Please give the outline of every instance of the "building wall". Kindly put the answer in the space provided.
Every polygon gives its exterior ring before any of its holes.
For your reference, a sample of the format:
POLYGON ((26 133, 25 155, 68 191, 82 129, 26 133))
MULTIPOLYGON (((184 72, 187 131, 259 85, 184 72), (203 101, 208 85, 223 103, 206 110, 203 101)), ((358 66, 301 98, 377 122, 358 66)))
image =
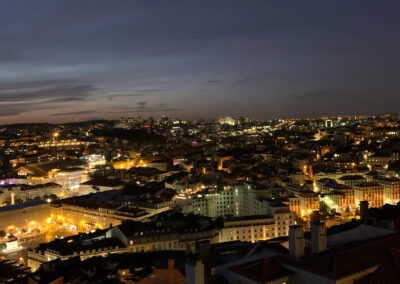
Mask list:
POLYGON ((386 203, 395 205, 396 204, 400 201, 400 181, 391 182, 389 181, 377 181, 383 186, 384 194, 384 201, 385 205, 386 203))
POLYGON ((294 197, 289 199, 290 210, 296 213, 297 216, 302 217, 306 216, 310 214, 314 211, 318 211, 320 207, 319 196, 316 194, 312 193, 306 194, 308 193, 302 193, 294 197))
POLYGON ((45 226, 47 218, 49 217, 51 212, 49 204, 42 204, 40 205, 32 206, 20 209, 11 210, 3 212, 0 212, 0 230, 8 231, 10 226, 15 226, 13 227, 20 229, 24 229, 22 228, 28 229, 31 227, 37 228, 39 226, 45 226))
MULTIPOLYGON (((72 257, 79 256, 81 260, 84 260, 94 256, 106 256, 110 253, 142 252, 165 250, 183 250, 191 253, 195 252, 196 246, 196 242, 204 240, 208 240, 212 243, 218 243, 218 233, 216 229, 213 230, 200 232, 194 232, 186 234, 176 234, 172 233, 168 234, 152 234, 151 236, 147 236, 128 239, 128 247, 114 247, 100 248, 90 251, 89 250, 77 251, 70 255, 59 255, 53 252, 35 250, 28 252, 28 264, 32 269, 33 272, 38 269, 41 264, 45 262, 51 261, 57 258, 63 259, 67 259, 72 257)), ((121 241, 126 240, 126 236, 120 236, 121 241)), ((113 231, 113 238, 118 236, 113 231)), ((110 231, 114 230, 113 227, 110 231)))
POLYGON ((42 186, 36 185, 33 187, 22 190, 20 185, 16 185, 10 188, 2 188, 0 196, 0 203, 4 204, 6 202, 12 203, 12 201, 20 200, 25 201, 28 199, 42 198, 45 195, 49 195, 54 194, 58 196, 64 191, 61 186, 57 184, 48 185, 44 184, 42 186), (11 196, 14 195, 14 197, 11 196))
POLYGON ((204 194, 194 195, 191 204, 183 206, 183 211, 186 213, 192 213, 211 217, 230 216, 242 216, 263 215, 267 215, 272 212, 267 202, 265 201, 257 200, 256 191, 252 189, 250 185, 246 184, 241 185, 235 185, 232 189, 223 191, 213 194, 204 194))
POLYGON ((251 242, 255 242, 288 235, 289 226, 294 224, 294 220, 290 213, 280 213, 275 216, 275 218, 260 218, 232 221, 229 220, 224 222, 224 228, 221 229, 219 233, 219 242, 226 242, 238 240, 243 241, 251 242))
POLYGON ((98 228, 104 229, 110 226, 117 226, 121 224, 123 220, 136 220, 137 218, 132 217, 132 218, 125 216, 121 216, 114 214, 114 211, 110 210, 109 211, 105 210, 84 208, 82 207, 63 204, 61 207, 51 206, 51 215, 52 219, 60 223, 76 226, 78 230, 84 232, 91 229, 98 228))
POLYGON ((369 206, 372 207, 381 208, 384 204, 384 197, 383 190, 382 186, 378 185, 379 186, 358 187, 355 188, 355 201, 357 206, 359 206, 360 201, 364 201, 365 200, 369 202, 369 206))

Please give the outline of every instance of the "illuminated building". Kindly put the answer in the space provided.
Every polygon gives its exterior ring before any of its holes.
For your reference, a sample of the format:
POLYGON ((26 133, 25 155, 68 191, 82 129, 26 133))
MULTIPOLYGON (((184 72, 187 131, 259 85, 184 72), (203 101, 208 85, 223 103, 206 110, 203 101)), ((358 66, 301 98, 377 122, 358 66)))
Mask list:
POLYGON ((49 178, 62 186, 66 189, 78 189, 80 184, 86 181, 87 181, 87 172, 85 169, 79 168, 65 168, 67 169, 53 171, 49 174, 49 178))
POLYGON ((232 189, 219 191, 218 193, 202 194, 196 194, 192 195, 191 204, 183 206, 184 212, 213 217, 226 216, 234 216, 238 217, 240 216, 263 215, 273 215, 280 205, 285 213, 290 214, 289 209, 286 205, 275 202, 272 200, 268 200, 258 199, 256 195, 257 191, 252 188, 250 184, 244 182, 239 184, 234 185, 232 189))
POLYGON ((378 176, 374 177, 373 181, 377 182, 383 186, 384 194, 384 203, 387 204, 391 204, 395 205, 396 204, 400 201, 400 179, 393 177, 389 178, 381 176, 378 176))
POLYGON ((44 201, 38 200, 19 204, 0 207, 0 230, 7 232, 15 233, 22 230, 37 229, 37 228, 46 226, 46 221, 50 214, 50 204, 44 201))
POLYGON ((196 252, 196 243, 200 241, 207 240, 213 243, 218 243, 218 232, 219 228, 215 222, 209 218, 203 217, 198 217, 190 222, 182 215, 178 215, 179 219, 174 221, 167 219, 149 222, 127 222, 123 224, 89 234, 79 235, 73 236, 43 244, 28 253, 28 264, 34 272, 43 263, 51 261, 58 258, 63 260, 78 256, 82 260, 90 258, 94 256, 106 256, 109 254, 129 252, 144 252, 166 250, 180 250, 190 252, 196 252))
POLYGON ((318 211, 320 208, 320 202, 319 197, 316 193, 312 192, 299 192, 294 195, 289 197, 289 201, 290 211, 291 211, 295 212, 297 216, 302 217, 310 215, 313 211, 318 211))
POLYGON ((339 180, 339 182, 347 185, 352 186, 351 184, 346 184, 344 181, 340 180, 340 178, 345 176, 354 175, 354 172, 351 170, 334 170, 332 171, 322 171, 315 173, 314 174, 313 179, 315 183, 319 180, 322 179, 326 178, 330 179, 339 180))
POLYGON ((62 221, 61 224, 65 224, 70 227, 72 226, 83 232, 98 228, 105 228, 111 225, 119 225, 125 220, 141 220, 147 217, 148 213, 145 211, 128 205, 95 201, 84 198, 75 197, 75 198, 64 199, 51 203, 51 213, 55 217, 54 221, 58 221, 56 216, 61 216, 62 221))
POLYGON ((146 163, 146 166, 151 168, 155 168, 159 170, 160 171, 165 171, 169 170, 172 166, 172 161, 167 159, 163 160, 159 159, 161 160, 156 160, 149 162, 146 163))
POLYGON ((39 198, 39 199, 47 195, 56 195, 58 196, 62 194, 63 190, 62 186, 58 184, 49 182, 51 183, 32 185, 21 184, 11 185, 0 187, 0 203, 3 204, 6 202, 13 204, 16 200, 20 200, 25 202, 27 200, 33 200, 39 198))
POLYGON ((331 191, 327 192, 323 195, 321 199, 328 205, 330 209, 334 209, 338 212, 345 212, 354 211, 356 208, 355 197, 355 193, 354 189, 348 186, 340 184, 337 184, 331 191))
POLYGON ((287 215, 286 214, 278 217, 264 216, 261 215, 257 216, 233 217, 229 217, 224 220, 224 227, 219 232, 219 242, 227 242, 237 240, 241 241, 254 242, 280 237, 288 235, 289 226, 294 224, 294 219, 291 214, 287 215))
POLYGON ((400 134, 400 128, 398 127, 377 127, 379 128, 375 128, 367 132, 367 136, 370 138, 392 137, 398 137, 400 134))
POLYGON ((224 124, 232 125, 232 126, 236 124, 237 123, 236 120, 230 117, 224 117, 226 118, 221 118, 219 119, 219 123, 223 125, 224 124))
POLYGON ((228 168, 224 166, 224 162, 227 161, 231 160, 234 158, 231 156, 226 156, 224 157, 220 157, 218 160, 218 170, 223 170, 227 172, 229 172, 229 168, 228 168))
POLYGON ((390 162, 391 162, 397 159, 398 157, 393 156, 390 154, 385 155, 381 154, 377 154, 367 157, 367 161, 366 161, 368 165, 371 169, 382 168, 387 169, 390 162))
POLYGON ((192 212, 199 215, 214 217, 225 217, 225 225, 220 234, 220 241, 238 240, 255 242, 256 241, 279 236, 287 236, 289 225, 293 224, 294 220, 294 214, 289 210, 289 206, 277 201, 270 199, 259 199, 256 195, 256 191, 247 183, 234 185, 232 189, 223 191, 213 194, 203 194, 194 195, 191 204, 183 206, 184 212, 192 212))
POLYGON ((373 182, 364 182, 354 187, 355 193, 355 202, 357 205, 357 207, 361 200, 362 201, 368 201, 370 207, 382 207, 384 204, 384 192, 383 188, 379 183, 373 182))
POLYGON ((325 127, 328 128, 332 128, 333 126, 333 121, 329 119, 325 120, 325 127))
POLYGON ((341 183, 351 187, 357 186, 358 184, 366 182, 366 180, 363 176, 359 175, 347 175, 342 177, 341 177, 337 180, 341 183))
POLYGON ((60 184, 64 189, 77 189, 80 183, 87 181, 87 172, 84 168, 80 167, 74 167, 75 164, 82 165, 84 161, 78 160, 79 161, 65 160, 57 160, 53 161, 35 164, 29 164, 18 168, 18 176, 26 176, 28 179, 41 181, 39 182, 42 183, 52 182, 60 184))
POLYGON ((83 157, 79 158, 87 162, 89 169, 92 169, 96 167, 97 166, 101 165, 105 165, 106 164, 106 160, 104 156, 105 155, 101 155, 94 154, 90 155, 82 156, 83 157))

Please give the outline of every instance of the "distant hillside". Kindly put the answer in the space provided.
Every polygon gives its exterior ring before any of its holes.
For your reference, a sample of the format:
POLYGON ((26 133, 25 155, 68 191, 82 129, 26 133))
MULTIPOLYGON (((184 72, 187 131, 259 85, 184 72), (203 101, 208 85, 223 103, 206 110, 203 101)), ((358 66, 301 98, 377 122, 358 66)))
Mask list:
POLYGON ((119 129, 116 128, 112 129, 106 129, 96 130, 91 133, 97 136, 102 136, 108 138, 112 138, 125 139, 132 142, 136 142, 154 144, 158 144, 165 143, 166 140, 165 137, 143 129, 128 130, 124 129, 119 129))

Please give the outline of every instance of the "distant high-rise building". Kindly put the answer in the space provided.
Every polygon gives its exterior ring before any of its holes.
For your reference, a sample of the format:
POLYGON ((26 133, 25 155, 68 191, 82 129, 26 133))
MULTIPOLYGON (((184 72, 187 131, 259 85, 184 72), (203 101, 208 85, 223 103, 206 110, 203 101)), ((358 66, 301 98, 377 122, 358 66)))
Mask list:
POLYGON ((221 118, 219 119, 219 123, 222 124, 234 125, 236 124, 236 120, 230 117, 224 117, 226 118, 221 118))
POLYGON ((333 126, 333 121, 329 119, 325 120, 325 127, 328 128, 332 128, 333 126))

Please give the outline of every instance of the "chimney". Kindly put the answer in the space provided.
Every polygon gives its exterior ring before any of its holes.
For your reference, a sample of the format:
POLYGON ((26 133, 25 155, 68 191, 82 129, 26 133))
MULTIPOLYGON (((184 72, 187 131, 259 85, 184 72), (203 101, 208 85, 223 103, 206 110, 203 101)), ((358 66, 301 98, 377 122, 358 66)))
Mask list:
POLYGON ((316 223, 320 222, 320 215, 319 211, 313 211, 310 215, 310 224, 316 223))
POLYGON ((367 216, 368 209, 369 203, 368 201, 360 201, 359 205, 360 209, 360 219, 364 221, 367 216))
POLYGON ((297 225, 293 225, 289 227, 289 254, 292 256, 299 257, 304 256, 304 252, 305 244, 303 228, 297 225))
POLYGON ((205 284, 205 271, 203 262, 199 259, 189 259, 186 261, 185 268, 185 279, 187 284, 205 284))
POLYGON ((319 253, 326 250, 327 248, 327 231, 326 226, 324 222, 319 222, 319 221, 311 224, 311 241, 312 253, 319 253))
POLYGON ((174 284, 175 282, 174 276, 175 272, 175 260, 173 258, 169 258, 168 261, 168 283, 170 284, 174 284))
POLYGON ((211 254, 210 247, 210 241, 208 240, 203 240, 205 241, 200 241, 198 244, 198 252, 200 257, 203 261, 208 259, 209 258, 211 254))

